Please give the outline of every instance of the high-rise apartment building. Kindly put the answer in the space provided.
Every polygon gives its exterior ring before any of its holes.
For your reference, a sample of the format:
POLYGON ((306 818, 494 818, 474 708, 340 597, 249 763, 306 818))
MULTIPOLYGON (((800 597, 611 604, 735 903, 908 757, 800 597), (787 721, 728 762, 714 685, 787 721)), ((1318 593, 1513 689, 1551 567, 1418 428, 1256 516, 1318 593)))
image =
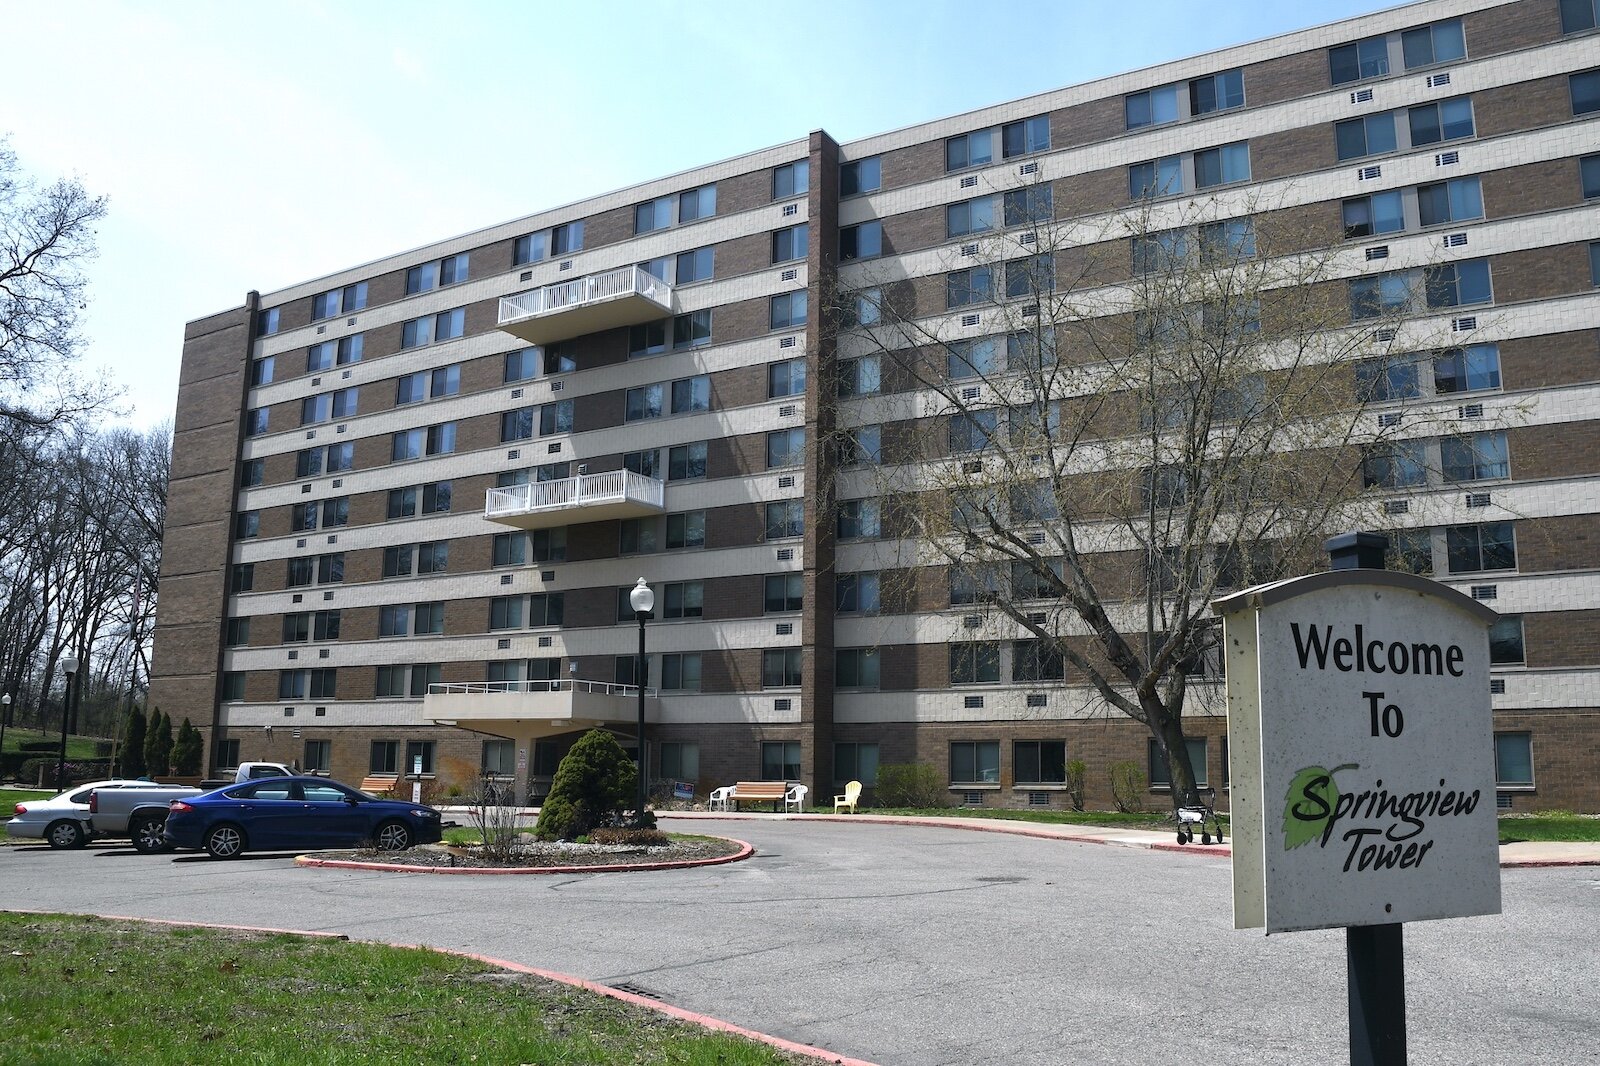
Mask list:
MULTIPOLYGON (((348 779, 421 770, 443 784, 494 772, 536 798, 581 730, 603 725, 632 746, 638 631, 626 595, 641 576, 656 592, 648 636, 647 756, 653 777, 709 788, 749 778, 800 780, 821 797, 892 762, 933 765, 953 803, 1064 806, 1067 762, 1086 762, 1090 802, 1109 800, 1108 765, 1131 759, 1158 793, 1166 773, 1141 726, 1107 710, 1092 687, 1014 633, 976 642, 962 635, 976 597, 933 567, 914 578, 915 595, 887 595, 889 525, 873 479, 859 475, 889 438, 946 439, 859 335, 875 327, 883 286, 900 286, 902 320, 991 354, 1012 314, 1051 287, 1070 249, 1039 236, 1074 220, 1202 200, 1224 228, 1266 198, 1329 232, 1354 329, 1373 306, 1426 322, 1448 341, 1385 363, 1360 396, 1391 426, 1423 406, 1451 425, 1388 452, 1367 472, 1415 566, 1495 607, 1493 690, 1502 806, 1600 809, 1600 291, 1600 48, 1595 0, 1429 0, 837 145, 821 130, 801 139, 352 267, 190 323, 185 334, 151 702, 206 727, 211 766, 272 756, 348 779), (990 261, 992 236, 1048 253, 990 261)), ((1226 785, 1226 718, 1215 693, 1195 698, 1185 725, 1198 777, 1226 785)))

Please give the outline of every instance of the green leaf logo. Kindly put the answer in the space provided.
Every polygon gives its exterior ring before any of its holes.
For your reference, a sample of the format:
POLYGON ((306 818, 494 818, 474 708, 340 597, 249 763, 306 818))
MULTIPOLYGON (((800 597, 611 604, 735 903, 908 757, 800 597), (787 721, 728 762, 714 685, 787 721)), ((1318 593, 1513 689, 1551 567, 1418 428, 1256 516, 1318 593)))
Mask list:
POLYGON ((1358 764, 1344 764, 1331 770, 1318 766, 1306 767, 1297 772, 1287 791, 1283 818, 1284 850, 1292 850, 1321 837, 1341 795, 1334 776, 1339 771, 1358 768, 1358 764))

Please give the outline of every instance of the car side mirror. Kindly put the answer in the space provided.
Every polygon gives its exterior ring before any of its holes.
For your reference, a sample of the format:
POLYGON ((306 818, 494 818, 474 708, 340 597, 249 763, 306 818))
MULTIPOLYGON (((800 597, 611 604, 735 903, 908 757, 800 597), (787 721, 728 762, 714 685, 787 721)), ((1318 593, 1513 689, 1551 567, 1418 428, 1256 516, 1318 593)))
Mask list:
POLYGON ((345 803, 351 806, 356 806, 361 802, 358 797, 349 795, 345 796, 345 803))

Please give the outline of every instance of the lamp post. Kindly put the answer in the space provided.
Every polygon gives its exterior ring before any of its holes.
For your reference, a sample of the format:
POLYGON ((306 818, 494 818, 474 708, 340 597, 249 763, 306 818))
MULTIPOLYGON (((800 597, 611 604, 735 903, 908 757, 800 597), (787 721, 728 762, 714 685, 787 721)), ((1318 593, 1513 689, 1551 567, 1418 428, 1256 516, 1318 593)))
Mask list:
POLYGON ((62 719, 60 743, 58 758, 57 787, 61 790, 65 790, 67 786, 65 766, 68 735, 68 728, 75 676, 80 665, 77 657, 70 655, 62 657, 61 664, 67 676, 66 690, 62 708, 62 719))
POLYGON ((629 601, 638 622, 639 632, 639 650, 636 664, 637 710, 637 792, 636 821, 642 824, 645 814, 647 795, 644 730, 645 726, 645 687, 647 679, 647 668, 645 634, 645 624, 654 607, 654 593, 641 576, 629 595, 629 601))
POLYGON ((12 696, 8 693, 0 696, 0 754, 3 754, 5 730, 8 723, 12 701, 12 696))

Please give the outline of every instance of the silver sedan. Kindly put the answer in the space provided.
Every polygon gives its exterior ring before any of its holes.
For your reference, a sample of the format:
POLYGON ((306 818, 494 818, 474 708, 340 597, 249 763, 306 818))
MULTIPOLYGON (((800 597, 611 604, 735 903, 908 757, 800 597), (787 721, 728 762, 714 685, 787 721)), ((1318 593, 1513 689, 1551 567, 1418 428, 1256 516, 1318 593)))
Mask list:
POLYGON ((76 848, 84 846, 90 838, 88 798, 93 790, 144 785, 149 783, 118 779, 88 783, 44 799, 26 801, 15 805, 15 816, 5 823, 11 839, 44 839, 53 848, 76 848))

